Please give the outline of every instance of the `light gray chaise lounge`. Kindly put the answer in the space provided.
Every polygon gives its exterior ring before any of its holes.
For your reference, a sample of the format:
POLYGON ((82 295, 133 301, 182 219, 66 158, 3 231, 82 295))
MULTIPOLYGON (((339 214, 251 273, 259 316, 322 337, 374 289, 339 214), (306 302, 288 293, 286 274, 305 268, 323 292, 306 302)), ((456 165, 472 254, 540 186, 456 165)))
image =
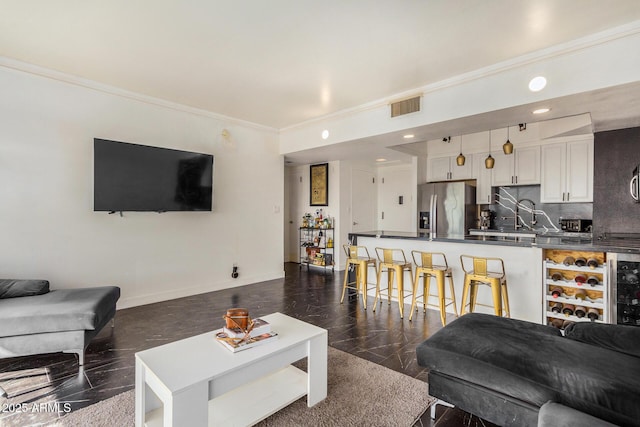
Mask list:
MULTIPOLYGON (((84 365, 84 353, 91 340, 115 316, 116 304, 120 296, 120 288, 114 286, 74 289, 49 290, 49 282, 42 280, 14 280, 0 279, 0 358, 59 352, 74 353, 78 355, 79 365, 84 365)), ((0 389, 0 395, 4 392, 0 389)))

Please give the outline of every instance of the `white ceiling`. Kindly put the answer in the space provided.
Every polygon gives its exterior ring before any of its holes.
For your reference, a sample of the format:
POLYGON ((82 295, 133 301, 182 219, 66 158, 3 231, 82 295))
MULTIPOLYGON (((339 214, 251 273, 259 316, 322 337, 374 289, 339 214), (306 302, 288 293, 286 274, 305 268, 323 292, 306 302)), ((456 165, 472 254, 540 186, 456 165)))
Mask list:
MULTIPOLYGON (((2 56, 143 94, 278 129, 358 106, 516 57, 640 19, 640 0, 529 0, 403 0, 391 1, 351 0, 256 0, 234 1, 208 0, 0 0, 0 55, 2 56)), ((474 131, 490 129, 491 117, 483 117, 487 124, 479 130, 473 120, 455 125, 474 131)), ((442 132, 436 126, 431 133, 442 132)))

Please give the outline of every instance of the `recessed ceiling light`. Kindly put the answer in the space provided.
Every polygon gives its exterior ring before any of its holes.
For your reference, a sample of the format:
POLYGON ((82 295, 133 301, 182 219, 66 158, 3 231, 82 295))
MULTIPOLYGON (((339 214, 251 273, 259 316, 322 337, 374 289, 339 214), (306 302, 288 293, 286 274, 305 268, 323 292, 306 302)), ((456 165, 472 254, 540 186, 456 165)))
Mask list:
POLYGON ((325 129, 324 131, 323 129, 321 136, 323 137, 321 138, 326 140, 329 136, 329 131, 325 129))
POLYGON ((415 135, 413 134, 406 134, 402 136, 404 137, 402 138, 409 139, 414 138, 415 135))
POLYGON ((529 83, 529 89, 533 92, 537 92, 541 90, 546 86, 547 82, 546 78, 541 76, 537 76, 532 79, 529 83))
POLYGON ((379 158, 375 160, 377 161, 375 162, 383 162, 387 160, 388 159, 383 158, 379 158))
POLYGON ((549 112, 551 110, 548 108, 541 108, 533 111, 533 114, 541 114, 549 112))

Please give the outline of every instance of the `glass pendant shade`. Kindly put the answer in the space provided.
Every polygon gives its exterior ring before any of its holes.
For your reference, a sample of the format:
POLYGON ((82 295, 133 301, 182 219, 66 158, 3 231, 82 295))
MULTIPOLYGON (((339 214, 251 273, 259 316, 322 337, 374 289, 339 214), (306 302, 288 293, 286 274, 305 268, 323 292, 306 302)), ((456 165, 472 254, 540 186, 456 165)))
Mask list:
POLYGON ((460 137, 460 154, 457 156, 456 161, 457 165, 459 166, 463 166, 465 163, 466 158, 465 157, 462 153, 462 134, 460 137))
POLYGON ((487 169, 491 169, 493 168, 495 163, 495 159, 489 154, 487 158, 485 160, 485 166, 487 169))
POLYGON ((503 145, 503 150, 504 154, 508 155, 513 153, 513 145, 508 138, 507 140, 503 145))
POLYGON ((491 156, 491 131, 489 131, 489 154, 487 158, 485 160, 485 165, 486 169, 493 169, 495 163, 495 159, 491 156))

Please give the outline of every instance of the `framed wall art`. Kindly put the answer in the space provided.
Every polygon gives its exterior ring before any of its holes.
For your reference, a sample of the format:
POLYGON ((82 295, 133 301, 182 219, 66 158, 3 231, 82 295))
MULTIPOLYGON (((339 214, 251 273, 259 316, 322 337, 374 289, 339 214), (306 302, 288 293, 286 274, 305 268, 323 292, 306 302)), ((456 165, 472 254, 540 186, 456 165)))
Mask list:
POLYGON ((322 164, 310 165, 310 206, 328 206, 328 171, 329 173, 328 163, 322 164))

